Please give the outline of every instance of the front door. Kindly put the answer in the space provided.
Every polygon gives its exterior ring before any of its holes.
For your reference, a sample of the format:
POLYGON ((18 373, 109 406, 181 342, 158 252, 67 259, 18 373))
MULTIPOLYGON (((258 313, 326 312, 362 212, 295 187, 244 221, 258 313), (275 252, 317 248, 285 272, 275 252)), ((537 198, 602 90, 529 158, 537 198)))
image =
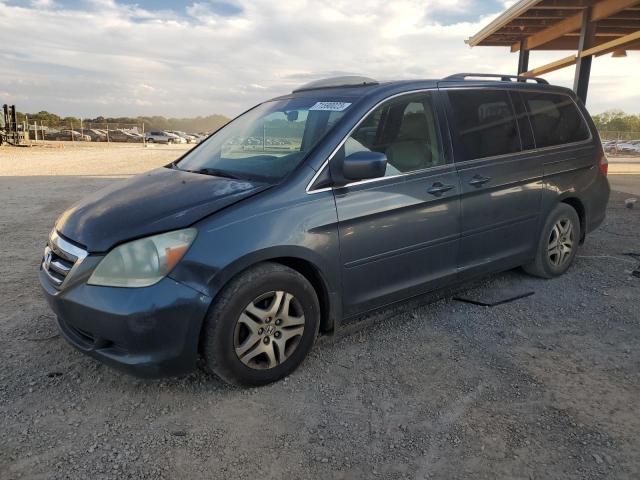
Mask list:
POLYGON ((456 275, 459 229, 459 181, 455 167, 444 153, 434 92, 411 93, 392 99, 375 109, 359 126, 345 142, 340 154, 348 155, 357 151, 370 150, 385 153, 388 160, 386 175, 377 179, 354 183, 334 190, 338 216, 343 278, 343 307, 346 315, 352 315, 421 293, 453 279, 456 275))

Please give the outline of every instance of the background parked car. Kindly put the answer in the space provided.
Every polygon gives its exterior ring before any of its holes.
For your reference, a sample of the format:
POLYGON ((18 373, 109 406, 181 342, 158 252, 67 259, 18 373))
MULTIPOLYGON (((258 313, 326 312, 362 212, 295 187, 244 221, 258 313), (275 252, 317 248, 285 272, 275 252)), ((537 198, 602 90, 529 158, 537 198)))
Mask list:
POLYGON ((130 132, 124 132, 129 134, 129 140, 127 141, 134 143, 143 143, 144 141, 144 135, 141 134, 137 132, 128 131, 130 132))
POLYGON ((145 136, 148 143, 166 143, 164 144, 173 143, 178 143, 175 138, 180 138, 168 132, 160 131, 152 131, 150 132, 146 132, 145 136))
POLYGON ((135 143, 143 141, 143 137, 139 134, 132 132, 120 129, 113 130, 109 130, 108 135, 109 141, 118 142, 122 142, 135 143))
POLYGON ((186 144, 187 140, 181 136, 176 134, 172 132, 165 132, 169 137, 173 139, 172 143, 181 144, 186 144))
POLYGON ((603 150, 607 153, 613 153, 616 151, 616 147, 617 141, 613 140, 607 140, 609 141, 604 141, 602 142, 603 150))
POLYGON ((640 154, 640 140, 632 140, 624 142, 617 144, 617 151, 621 153, 640 154))
POLYGON ((197 141, 195 136, 181 131, 170 131, 172 132, 168 132, 183 138, 188 144, 194 143, 198 142, 197 141))
POLYGON ((45 140, 70 141, 91 141, 91 137, 74 130, 66 129, 58 131, 52 130, 48 131, 45 135, 45 140))
POLYGON ((106 133, 96 129, 80 129, 79 131, 81 134, 89 136, 93 142, 106 142, 107 138, 106 133))
POLYGON ((109 130, 107 134, 108 134, 109 141, 116 142, 127 142, 129 138, 128 134, 120 130, 109 130))

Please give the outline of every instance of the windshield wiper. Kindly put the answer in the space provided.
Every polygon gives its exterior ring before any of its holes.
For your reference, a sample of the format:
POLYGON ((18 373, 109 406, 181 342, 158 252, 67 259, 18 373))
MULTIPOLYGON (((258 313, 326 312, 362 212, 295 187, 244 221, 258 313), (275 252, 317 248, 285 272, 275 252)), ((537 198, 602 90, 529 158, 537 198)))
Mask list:
POLYGON ((177 169, 183 171, 192 173, 208 175, 240 180, 243 180, 243 178, 223 170, 212 168, 204 168, 192 170, 188 169, 182 169, 176 166, 173 167, 177 169))

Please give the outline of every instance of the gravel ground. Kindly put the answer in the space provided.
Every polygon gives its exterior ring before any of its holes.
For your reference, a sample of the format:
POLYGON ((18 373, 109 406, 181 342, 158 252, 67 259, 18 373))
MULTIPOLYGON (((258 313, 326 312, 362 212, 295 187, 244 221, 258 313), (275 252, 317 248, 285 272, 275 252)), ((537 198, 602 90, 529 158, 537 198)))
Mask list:
POLYGON ((640 477, 640 358, 639 279, 631 274, 640 261, 626 253, 640 254, 640 211, 623 208, 624 195, 613 193, 606 223, 587 239, 575 264, 565 276, 546 282, 513 270, 464 287, 463 294, 476 298, 498 297, 505 292, 535 291, 535 295, 491 308, 462 303, 449 296, 428 302, 426 297, 369 317, 339 336, 322 338, 299 370, 283 382, 257 389, 232 388, 200 372, 178 379, 143 381, 120 374, 76 352, 57 335, 53 317, 40 294, 36 273, 44 242, 56 216, 78 198, 123 176, 168 163, 186 149, 177 147, 101 146, 75 146, 63 148, 0 149, 0 233, 8 254, 3 258, 0 288, 0 478, 68 478, 72 479, 173 478, 411 479, 436 478, 583 479, 640 477))

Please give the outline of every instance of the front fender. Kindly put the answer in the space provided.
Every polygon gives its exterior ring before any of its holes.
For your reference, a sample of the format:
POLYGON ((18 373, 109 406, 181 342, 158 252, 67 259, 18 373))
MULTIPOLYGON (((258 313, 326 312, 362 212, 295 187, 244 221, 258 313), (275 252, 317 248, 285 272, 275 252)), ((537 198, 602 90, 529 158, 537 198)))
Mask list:
POLYGON ((337 216, 332 191, 295 197, 277 188, 254 198, 248 199, 197 224, 198 234, 192 246, 170 276, 175 279, 213 298, 217 295, 230 279, 251 266, 261 262, 280 259, 294 259, 306 262, 314 268, 325 283, 327 292, 331 299, 337 298, 340 290, 340 261, 337 216))

